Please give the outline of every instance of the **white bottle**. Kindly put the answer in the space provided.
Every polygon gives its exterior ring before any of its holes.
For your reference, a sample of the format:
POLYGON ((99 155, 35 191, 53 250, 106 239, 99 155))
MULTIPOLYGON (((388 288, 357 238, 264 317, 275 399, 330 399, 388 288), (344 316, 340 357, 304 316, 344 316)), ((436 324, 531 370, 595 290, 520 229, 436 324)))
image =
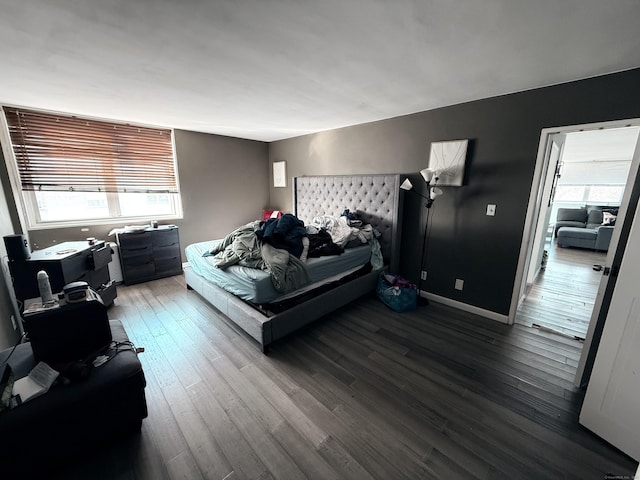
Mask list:
POLYGON ((54 297, 53 297, 48 275, 46 271, 42 270, 37 273, 37 277, 38 287, 41 298, 42 304, 46 305, 54 302, 54 297))

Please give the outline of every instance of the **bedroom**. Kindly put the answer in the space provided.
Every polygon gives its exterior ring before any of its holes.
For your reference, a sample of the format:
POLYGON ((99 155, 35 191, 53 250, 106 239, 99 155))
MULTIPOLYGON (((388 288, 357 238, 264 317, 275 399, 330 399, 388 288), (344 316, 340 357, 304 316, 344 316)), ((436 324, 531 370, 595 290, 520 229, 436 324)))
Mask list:
MULTIPOLYGON (((439 273, 430 277, 428 289, 438 295, 500 315, 508 312, 530 187, 541 128, 640 117, 639 96, 636 87, 640 78, 640 70, 624 72, 508 95, 484 99, 368 123, 270 142, 242 139, 177 129, 175 137, 185 216, 179 223, 182 243, 186 244, 203 238, 219 237, 242 222, 250 220, 264 207, 290 208, 290 190, 271 187, 271 162, 286 160, 288 176, 322 174, 405 173, 418 183, 417 172, 424 167, 429 143, 443 139, 468 138, 472 140, 468 184, 461 189, 449 189, 440 200, 434 213, 429 271, 439 273), (482 212, 488 203, 498 204, 498 214, 490 228, 482 212), (454 278, 465 278, 465 289, 461 292, 454 289, 454 278), (212 168, 210 157, 219 163, 212 168)), ((78 229, 30 231, 31 241, 39 246, 78 236, 78 229)), ((419 252, 420 244, 417 222, 405 221, 406 252, 419 252)), ((401 273, 415 278, 414 254, 402 256, 401 273)), ((7 315, 3 315, 3 346, 12 344, 15 336, 7 315)), ((408 202, 404 218, 419 219, 421 212, 419 204, 408 202)), ((92 236, 104 238, 109 229, 91 229, 92 236)), ((8 221, 2 234, 15 232, 8 221)), ((3 307, 10 311, 5 286, 3 307)), ((3 87, 3 100, 8 95, 3 87)))

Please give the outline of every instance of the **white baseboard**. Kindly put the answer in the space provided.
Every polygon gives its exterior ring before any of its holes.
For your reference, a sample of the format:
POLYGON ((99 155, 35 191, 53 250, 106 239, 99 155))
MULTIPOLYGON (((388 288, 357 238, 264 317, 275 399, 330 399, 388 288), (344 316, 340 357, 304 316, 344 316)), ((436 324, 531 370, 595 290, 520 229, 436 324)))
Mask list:
POLYGON ((471 305, 444 297, 419 290, 420 296, 434 302, 443 304, 471 313, 506 324, 509 324, 509 319, 508 315, 500 314, 471 305))

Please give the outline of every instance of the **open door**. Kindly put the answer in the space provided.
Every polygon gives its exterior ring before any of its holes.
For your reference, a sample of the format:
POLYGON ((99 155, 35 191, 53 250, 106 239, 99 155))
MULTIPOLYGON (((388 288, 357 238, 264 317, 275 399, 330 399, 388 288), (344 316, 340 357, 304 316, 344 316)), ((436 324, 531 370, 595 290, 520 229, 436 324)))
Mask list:
POLYGON ((635 207, 635 214, 611 299, 601 339, 580 416, 580 423, 594 432, 636 460, 640 460, 640 415, 638 411, 638 399, 640 395, 640 308, 640 292, 638 288, 640 256, 640 204, 635 207))
MULTIPOLYGON (((553 182, 554 172, 551 160, 559 149, 562 158, 564 135, 574 132, 594 131, 606 129, 617 129, 640 126, 640 119, 627 120, 585 125, 580 125, 542 129, 535 171, 525 222, 522 243, 509 314, 508 322, 513 325, 529 279, 533 276, 531 270, 538 264, 537 257, 541 251, 540 246, 541 230, 548 223, 545 209, 553 195, 552 189, 545 185, 553 182)), ((605 264, 604 272, 596 298, 592 316, 584 344, 575 379, 575 386, 586 386, 594 360, 603 326, 606 319, 606 311, 616 279, 608 275, 613 266, 618 267, 621 261, 621 253, 617 248, 620 238, 625 243, 630 227, 631 215, 626 215, 627 210, 634 214, 640 195, 640 183, 638 179, 639 151, 637 137, 636 146, 619 212, 617 225, 613 232, 605 264)))
POLYGON ((528 258, 529 264, 527 274, 525 277, 526 281, 522 289, 523 293, 533 283, 541 268, 545 247, 545 240, 549 234, 548 229, 552 212, 553 200, 555 191, 561 172, 561 164, 562 152, 566 137, 566 133, 557 133, 549 136, 549 147, 548 162, 545 169, 545 178, 541 186, 541 199, 535 231, 533 237, 533 246, 530 254, 528 258))

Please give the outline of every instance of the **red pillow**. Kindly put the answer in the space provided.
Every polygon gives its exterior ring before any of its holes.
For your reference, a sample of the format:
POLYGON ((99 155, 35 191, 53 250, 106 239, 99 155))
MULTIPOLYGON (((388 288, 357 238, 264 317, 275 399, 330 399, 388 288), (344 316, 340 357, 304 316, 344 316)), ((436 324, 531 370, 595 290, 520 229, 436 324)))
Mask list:
POLYGON ((278 210, 265 210, 267 209, 263 210, 262 221, 265 221, 271 218, 279 218, 282 216, 282 212, 278 210))

